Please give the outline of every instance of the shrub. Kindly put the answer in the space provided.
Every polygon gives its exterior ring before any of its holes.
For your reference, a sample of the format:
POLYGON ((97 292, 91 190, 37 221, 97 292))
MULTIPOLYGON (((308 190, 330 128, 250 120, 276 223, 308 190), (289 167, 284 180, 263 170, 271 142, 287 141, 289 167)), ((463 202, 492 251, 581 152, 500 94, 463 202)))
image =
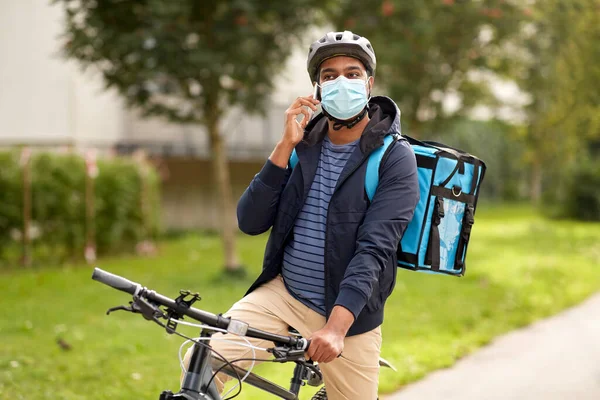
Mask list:
MULTIPOLYGON (((84 158, 76 154, 60 154, 43 152, 33 154, 30 163, 32 206, 32 249, 35 261, 60 262, 83 257, 86 240, 86 170, 84 158)), ((132 250, 139 241, 155 237, 159 229, 159 179, 153 168, 146 164, 123 158, 98 160, 99 175, 94 180, 94 217, 95 239, 99 255, 132 250)), ((15 151, 0 152, 0 259, 6 263, 15 263, 15 255, 22 254, 14 248, 20 246, 23 227, 23 170, 20 164, 20 153, 15 151)))
POLYGON ((51 250, 60 250, 61 255, 57 252, 57 258, 69 257, 81 254, 85 244, 85 163, 80 156, 73 154, 62 155, 49 153, 42 153, 32 156, 31 168, 32 218, 35 227, 39 230, 39 235, 33 242, 38 246, 46 246, 51 250))
POLYGON ((0 152, 0 258, 3 254, 3 249, 12 241, 11 235, 23 226, 22 219, 23 190, 22 181, 22 172, 19 166, 19 153, 14 151, 8 152, 0 152))
POLYGON ((574 166, 567 182, 566 180, 564 197, 562 201, 562 212, 563 216, 586 221, 600 221, 600 161, 594 161, 584 158, 574 166))

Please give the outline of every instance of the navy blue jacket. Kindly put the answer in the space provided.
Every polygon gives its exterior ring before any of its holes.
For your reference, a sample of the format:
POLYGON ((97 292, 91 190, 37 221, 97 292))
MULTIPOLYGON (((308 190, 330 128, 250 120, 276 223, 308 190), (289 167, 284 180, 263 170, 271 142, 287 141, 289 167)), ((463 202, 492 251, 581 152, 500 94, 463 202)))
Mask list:
MULTIPOLYGON (((325 292, 326 314, 328 318, 335 305, 341 305, 354 313, 355 320, 347 336, 359 334, 372 330, 382 323, 384 305, 395 284, 397 265, 397 247, 402 235, 410 221, 419 198, 416 161, 413 151, 404 140, 393 142, 380 165, 380 181, 371 204, 368 199, 364 187, 368 155, 383 144, 384 135, 400 133, 400 112, 392 100, 386 97, 373 97, 370 102, 370 120, 361 137, 359 144, 349 158, 339 178, 328 208, 325 241, 325 292)), ((296 146, 299 162, 294 169, 283 169, 268 161, 251 182, 239 201, 237 211, 239 229, 250 235, 260 234, 272 228, 266 248, 262 272, 248 292, 273 279, 280 273, 285 246, 292 236, 295 220, 304 203, 314 178, 318 164, 322 141, 328 130, 328 120, 321 114, 313 119, 306 128, 303 141, 296 146)))

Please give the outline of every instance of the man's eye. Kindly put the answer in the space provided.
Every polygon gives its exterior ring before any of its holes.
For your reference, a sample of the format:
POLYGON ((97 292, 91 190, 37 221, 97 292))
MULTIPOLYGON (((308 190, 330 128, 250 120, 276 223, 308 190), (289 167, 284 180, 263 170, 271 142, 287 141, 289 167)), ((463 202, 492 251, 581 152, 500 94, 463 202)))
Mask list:
POLYGON ((328 80, 332 78, 332 75, 325 75, 323 79, 326 80, 328 80))
POLYGON ((358 78, 359 76, 359 74, 357 73, 350 73, 349 76, 349 78, 358 78))

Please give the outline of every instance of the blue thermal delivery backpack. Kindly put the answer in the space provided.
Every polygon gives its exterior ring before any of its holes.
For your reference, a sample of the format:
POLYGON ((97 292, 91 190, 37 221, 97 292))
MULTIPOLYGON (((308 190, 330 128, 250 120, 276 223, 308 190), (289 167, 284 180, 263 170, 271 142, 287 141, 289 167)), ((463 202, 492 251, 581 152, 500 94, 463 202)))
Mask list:
MULTIPOLYGON (((462 151, 436 142, 416 140, 407 136, 397 136, 387 135, 384 140, 384 145, 376 150, 369 156, 365 178, 365 190, 370 202, 373 198, 379 182, 379 167, 387 150, 394 141, 407 140, 415 153, 418 171, 420 198, 411 221, 405 231, 397 250, 398 266, 409 270, 458 276, 463 276, 465 272, 465 261, 467 248, 471 233, 480 186, 486 170, 485 163, 474 156, 462 151)), ((290 166, 294 168, 298 161, 295 149, 290 158, 290 166)))

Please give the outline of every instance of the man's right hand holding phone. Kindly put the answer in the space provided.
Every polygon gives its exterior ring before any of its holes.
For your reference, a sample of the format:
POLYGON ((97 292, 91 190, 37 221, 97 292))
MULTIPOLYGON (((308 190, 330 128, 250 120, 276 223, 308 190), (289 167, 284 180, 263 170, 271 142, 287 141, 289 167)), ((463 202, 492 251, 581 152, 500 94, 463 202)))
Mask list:
POLYGON ((291 154, 294 148, 303 138, 304 134, 304 130, 314 112, 315 112, 320 101, 315 99, 312 95, 304 97, 298 97, 285 112, 285 117, 284 132, 281 140, 280 140, 269 158, 272 163, 282 168, 286 168, 291 154), (303 119, 299 122, 296 118, 303 113, 303 119))

